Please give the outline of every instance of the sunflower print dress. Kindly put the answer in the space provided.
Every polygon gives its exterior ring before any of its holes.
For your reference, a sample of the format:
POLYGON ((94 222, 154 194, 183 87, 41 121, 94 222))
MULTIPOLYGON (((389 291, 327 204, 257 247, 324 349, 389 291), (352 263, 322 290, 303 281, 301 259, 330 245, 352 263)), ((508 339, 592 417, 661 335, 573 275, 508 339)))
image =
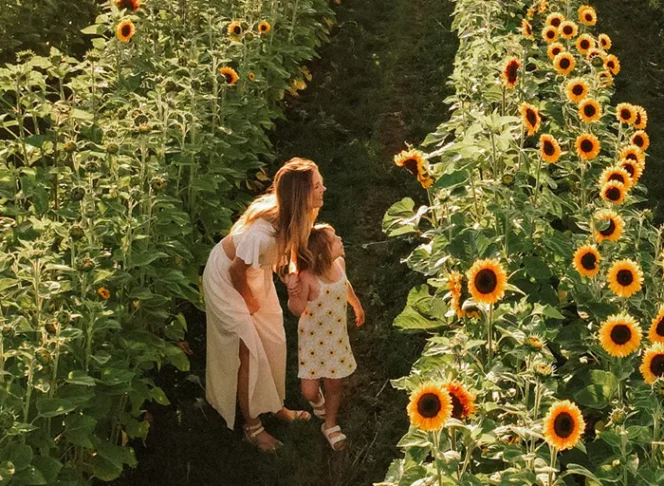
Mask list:
POLYGON ((337 282, 327 283, 317 277, 320 287, 319 297, 309 302, 299 321, 298 330, 298 348, 299 368, 298 377, 302 379, 311 379, 326 378, 339 379, 349 376, 356 368, 356 362, 351 350, 347 329, 347 279, 344 272, 337 282))

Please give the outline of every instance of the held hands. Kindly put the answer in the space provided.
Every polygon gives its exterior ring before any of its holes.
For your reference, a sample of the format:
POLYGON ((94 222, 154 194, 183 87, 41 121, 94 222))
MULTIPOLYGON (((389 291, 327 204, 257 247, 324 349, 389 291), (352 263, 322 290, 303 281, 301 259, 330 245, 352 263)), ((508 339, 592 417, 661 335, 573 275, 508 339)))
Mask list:
POLYGON ((298 273, 289 273, 284 280, 287 286, 289 298, 296 298, 300 297, 301 290, 300 279, 298 273))
POLYGON ((354 312, 356 317, 355 316, 355 321, 356 327, 360 327, 364 324, 365 320, 365 313, 363 307, 358 302, 358 305, 353 307, 354 312))

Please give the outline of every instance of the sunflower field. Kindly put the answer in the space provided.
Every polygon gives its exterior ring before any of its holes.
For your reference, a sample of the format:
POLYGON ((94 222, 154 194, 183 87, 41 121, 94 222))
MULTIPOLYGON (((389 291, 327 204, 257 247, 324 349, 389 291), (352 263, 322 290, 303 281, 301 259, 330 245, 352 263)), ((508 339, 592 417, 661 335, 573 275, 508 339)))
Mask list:
POLYGON ((326 38, 334 17, 325 0, 229 0, 225 1, 111 0, 99 3, 96 21, 78 33, 78 43, 92 46, 82 58, 71 57, 52 46, 45 56, 25 49, 16 53, 17 62, 0 69, 0 290, 0 485, 86 484, 94 478, 109 481, 119 476, 125 466, 137 466, 130 440, 144 440, 151 425, 143 413, 146 402, 169 404, 165 392, 153 382, 154 372, 167 365, 186 371, 190 365, 181 345, 187 326, 184 310, 202 305, 198 287, 199 271, 214 240, 230 228, 232 215, 250 199, 249 190, 260 190, 268 184, 264 166, 273 153, 266 133, 281 114, 280 99, 305 88, 310 75, 301 63, 316 56, 315 50, 326 38))
POLYGON ((646 109, 631 103, 612 104, 615 77, 622 75, 620 61, 612 52, 611 32, 602 32, 602 12, 577 0, 455 0, 454 25, 460 44, 450 81, 456 92, 447 99, 452 115, 422 142, 423 151, 413 147, 395 156, 394 163, 418 178, 430 201, 418 208, 411 197, 397 202, 384 214, 383 229, 389 236, 414 235, 422 242, 407 258, 409 268, 426 276, 427 283, 413 288, 395 325, 407 332, 426 331, 432 335, 410 375, 392 383, 411 395, 407 411, 412 426, 398 445, 404 454, 391 465, 382 485, 438 484, 443 485, 664 485, 662 426, 664 359, 664 262, 662 229, 653 224, 651 211, 642 207, 647 195, 643 182, 649 144, 646 109))

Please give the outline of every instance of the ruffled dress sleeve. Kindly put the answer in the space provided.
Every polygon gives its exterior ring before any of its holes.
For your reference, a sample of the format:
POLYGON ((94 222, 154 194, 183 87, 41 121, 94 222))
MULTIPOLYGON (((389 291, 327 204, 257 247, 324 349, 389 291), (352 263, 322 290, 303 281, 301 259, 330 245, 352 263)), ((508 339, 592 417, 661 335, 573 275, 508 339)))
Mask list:
POLYGON ((272 254, 274 253, 275 240, 271 233, 271 225, 260 220, 251 223, 251 226, 241 233, 237 234, 233 236, 236 250, 236 255, 243 260, 246 264, 258 269, 266 265, 271 265, 272 254))

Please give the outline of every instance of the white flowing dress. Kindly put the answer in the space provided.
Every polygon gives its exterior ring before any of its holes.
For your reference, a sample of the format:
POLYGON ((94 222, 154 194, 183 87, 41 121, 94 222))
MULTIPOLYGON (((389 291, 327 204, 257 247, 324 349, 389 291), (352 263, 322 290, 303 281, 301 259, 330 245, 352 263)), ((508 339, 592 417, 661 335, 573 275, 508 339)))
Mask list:
POLYGON ((286 344, 282 312, 271 273, 277 258, 277 246, 272 225, 264 219, 257 219, 243 231, 233 236, 237 256, 250 266, 247 271, 247 282, 254 296, 260 303, 259 310, 251 316, 242 296, 232 284, 229 272, 231 262, 220 243, 213 248, 206 264, 203 277, 207 325, 206 399, 221 414, 230 430, 234 427, 237 397, 237 377, 240 364, 239 355, 240 339, 246 345, 250 353, 249 374, 249 411, 252 418, 267 412, 277 412, 282 408, 285 395, 286 344))

